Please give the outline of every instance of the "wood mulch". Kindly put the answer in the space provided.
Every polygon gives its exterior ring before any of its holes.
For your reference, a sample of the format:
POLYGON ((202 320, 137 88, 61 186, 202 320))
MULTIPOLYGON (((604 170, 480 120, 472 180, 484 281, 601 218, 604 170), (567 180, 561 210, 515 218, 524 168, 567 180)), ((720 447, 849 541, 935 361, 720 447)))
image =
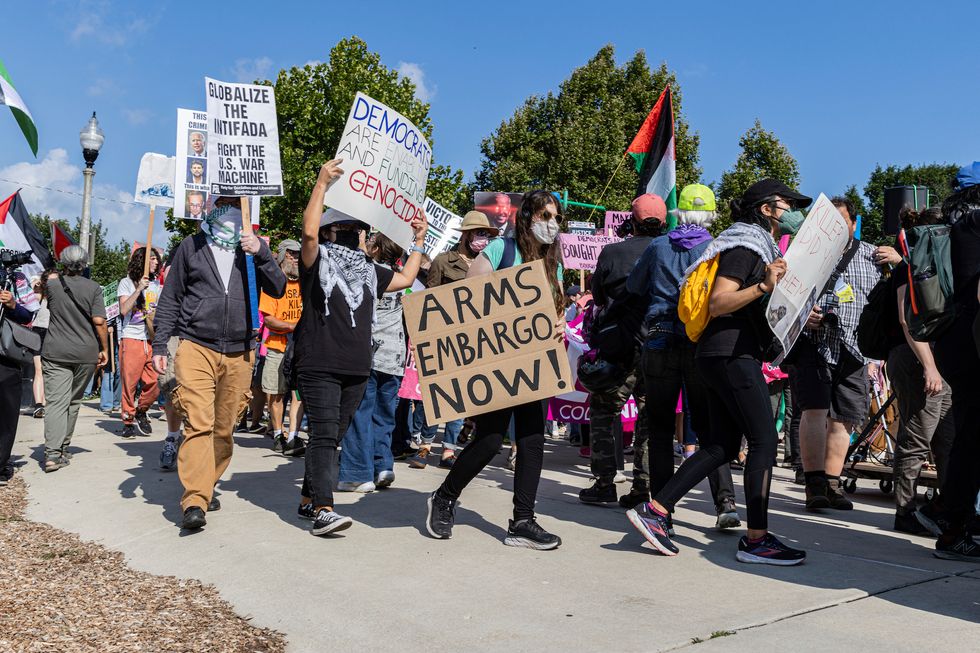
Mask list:
POLYGON ((5 487, 0 487, 0 652, 56 652, 97 651, 101 653, 130 652, 221 652, 278 653, 286 650, 285 636, 275 631, 255 627, 236 614, 213 586, 168 576, 157 576, 128 568, 122 554, 82 540, 77 536, 24 518, 26 487, 21 477, 16 477, 5 487))

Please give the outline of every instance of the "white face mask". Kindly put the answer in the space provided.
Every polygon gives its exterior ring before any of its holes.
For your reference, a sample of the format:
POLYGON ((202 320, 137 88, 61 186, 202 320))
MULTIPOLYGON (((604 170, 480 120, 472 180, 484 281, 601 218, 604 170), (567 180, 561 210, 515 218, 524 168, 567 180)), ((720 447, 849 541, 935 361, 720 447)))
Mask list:
POLYGON ((557 222, 553 217, 547 220, 537 221, 532 224, 531 228, 532 234, 539 243, 548 245, 552 244, 559 234, 560 228, 557 222))

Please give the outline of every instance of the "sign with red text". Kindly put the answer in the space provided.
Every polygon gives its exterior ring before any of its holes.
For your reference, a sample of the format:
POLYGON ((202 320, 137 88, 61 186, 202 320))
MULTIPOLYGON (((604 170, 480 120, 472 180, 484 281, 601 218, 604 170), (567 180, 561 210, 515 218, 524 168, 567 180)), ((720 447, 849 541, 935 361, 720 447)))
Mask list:
POLYGON ((206 172, 211 194, 221 196, 283 195, 283 189, 276 107, 273 86, 231 83, 206 78, 206 108, 208 127, 206 131, 206 172))
POLYGON ((605 246, 612 243, 621 242, 620 238, 613 236, 566 234, 560 234, 559 237, 565 269, 593 271, 596 269, 596 263, 600 253, 605 246))
POLYGON ((324 201, 327 206, 337 209, 373 226, 408 251, 415 240, 409 223, 420 214, 425 202, 425 193, 431 161, 431 149, 423 133, 409 120, 400 113, 358 91, 348 117, 336 155, 345 173, 327 189, 324 201))
POLYGON ((821 292, 835 269, 850 240, 850 233, 848 223, 822 192, 811 209, 784 256, 787 266, 787 273, 777 284, 773 292, 766 312, 767 320, 773 332, 782 345, 783 354, 773 363, 777 365, 792 348, 821 292))

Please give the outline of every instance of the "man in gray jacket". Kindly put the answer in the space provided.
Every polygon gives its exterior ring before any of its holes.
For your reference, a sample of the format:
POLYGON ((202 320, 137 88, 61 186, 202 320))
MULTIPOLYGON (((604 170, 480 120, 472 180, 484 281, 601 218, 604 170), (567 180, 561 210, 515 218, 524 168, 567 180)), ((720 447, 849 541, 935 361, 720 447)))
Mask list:
POLYGON ((258 325, 250 323, 251 307, 247 289, 246 254, 253 255, 257 282, 263 292, 275 298, 281 298, 285 292, 286 278, 264 242, 252 233, 241 230, 242 217, 237 198, 219 198, 214 209, 202 223, 200 232, 184 239, 176 249, 156 311, 153 350, 155 368, 162 374, 167 367, 167 342, 172 335, 181 339, 175 357, 176 388, 170 398, 185 420, 184 441, 178 452, 178 471, 184 490, 181 502, 184 529, 198 529, 205 525, 205 512, 221 507, 213 494, 214 486, 229 464, 232 453, 234 428, 249 401, 254 349, 257 343, 258 325))

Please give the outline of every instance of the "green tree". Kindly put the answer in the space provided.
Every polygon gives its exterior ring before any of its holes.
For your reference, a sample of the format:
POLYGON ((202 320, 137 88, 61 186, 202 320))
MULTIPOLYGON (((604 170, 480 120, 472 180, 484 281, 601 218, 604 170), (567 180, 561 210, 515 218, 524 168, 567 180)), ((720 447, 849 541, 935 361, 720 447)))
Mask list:
POLYGON ((907 165, 902 168, 893 165, 883 168, 877 165, 864 188, 864 194, 868 201, 867 213, 862 213, 862 239, 870 243, 879 244, 892 243, 893 237, 884 235, 884 189, 892 186, 909 185, 926 186, 929 190, 929 206, 938 206, 952 193, 952 185, 958 166, 954 164, 934 163, 920 166, 907 165))
MULTIPOLYGON (((567 190, 571 200, 596 203, 604 188, 609 185, 600 203, 611 209, 627 210, 635 194, 638 176, 630 161, 624 161, 625 151, 663 90, 669 84, 672 90, 674 111, 677 187, 699 181, 699 136, 689 128, 682 111, 682 94, 674 73, 664 65, 652 71, 642 50, 621 66, 616 65, 613 45, 606 45, 585 65, 577 69, 561 84, 557 93, 530 97, 481 144, 483 159, 476 177, 476 189, 490 191, 524 191, 539 188, 555 191, 567 190)), ((585 220, 591 212, 587 209, 569 207, 567 213, 570 219, 585 220)))
POLYGON ((712 227, 712 231, 717 234, 731 224, 729 201, 740 197, 749 186, 763 178, 774 178, 795 189, 799 186, 800 180, 798 165, 795 159, 773 133, 763 128, 759 119, 738 141, 742 150, 732 169, 723 173, 716 193, 720 215, 712 227))
MULTIPOLYGON (((402 113, 421 130, 435 150, 428 104, 416 98, 416 84, 381 62, 380 55, 370 51, 364 41, 356 37, 341 40, 332 50, 327 62, 280 71, 275 82, 260 80, 256 82, 273 86, 275 90, 284 192, 282 197, 263 198, 261 211, 262 231, 275 242, 286 237, 298 238, 301 228, 302 214, 320 166, 335 155, 355 94, 360 91, 402 113)), ((445 166, 432 165, 426 194, 451 210, 462 211, 466 205, 462 172, 445 166)), ((172 243, 195 231, 196 225, 169 217, 165 226, 173 233, 172 243)))
MULTIPOLYGON (((116 245, 111 245, 108 241, 106 229, 99 220, 92 220, 90 230, 96 237, 95 259, 91 269, 91 278, 102 286, 117 281, 126 275, 131 245, 121 238, 116 245)), ((80 219, 76 217, 74 226, 69 225, 68 220, 60 219, 52 220, 48 215, 30 214, 30 218, 34 224, 44 237, 47 248, 52 250, 50 222, 55 222, 77 242, 80 234, 80 219)))

